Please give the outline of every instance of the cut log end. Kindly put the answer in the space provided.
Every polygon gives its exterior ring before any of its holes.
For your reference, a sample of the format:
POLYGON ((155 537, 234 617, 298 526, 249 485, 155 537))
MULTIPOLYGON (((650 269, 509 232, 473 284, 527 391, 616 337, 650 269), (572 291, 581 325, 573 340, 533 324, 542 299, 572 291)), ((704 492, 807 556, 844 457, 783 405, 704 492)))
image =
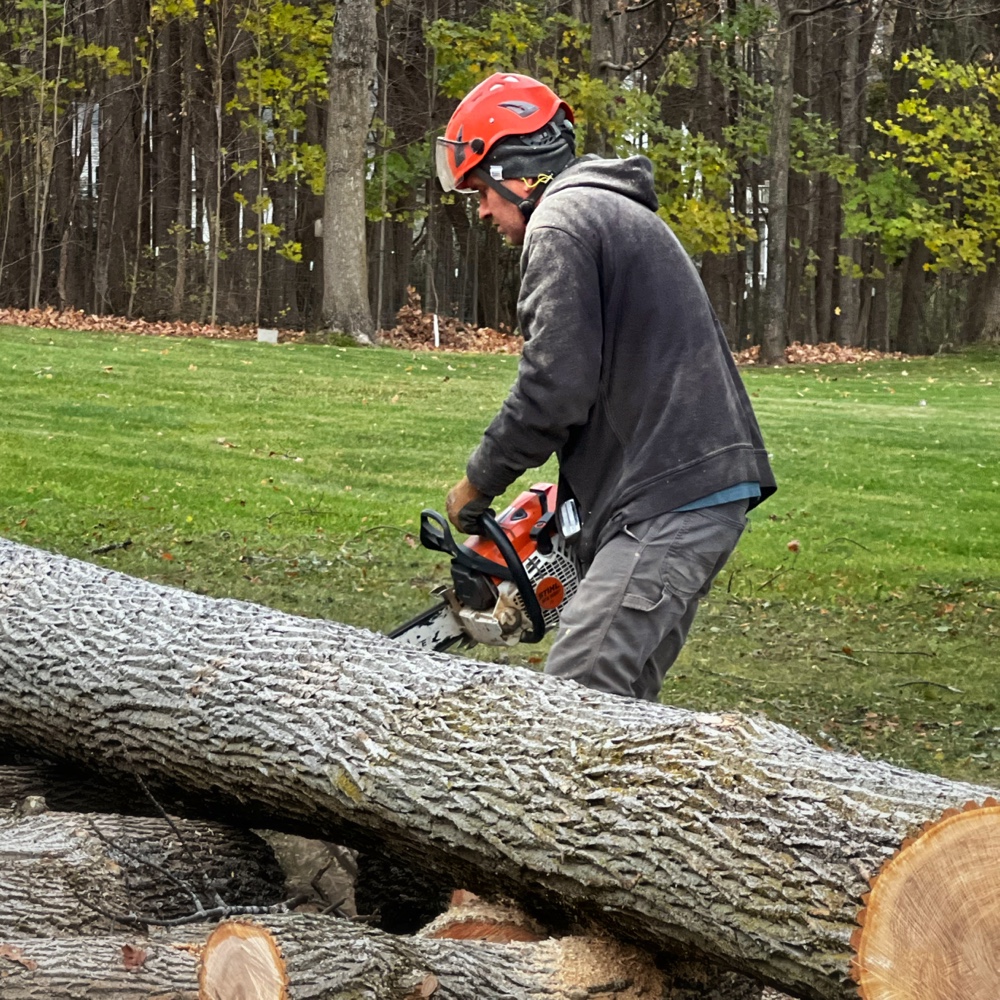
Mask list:
POLYGON ((968 803, 964 810, 949 810, 887 861, 873 881, 866 907, 859 913, 859 929, 851 940, 856 950, 851 970, 863 1000, 994 1000, 1000 995, 1000 823, 1000 805, 993 799, 984 804, 968 803))
POLYGON ((259 1000, 288 1000, 288 979, 284 961, 274 937, 267 929, 258 925, 239 921, 227 921, 219 925, 208 938, 202 950, 199 974, 199 1000, 243 1000, 249 996, 259 1000))

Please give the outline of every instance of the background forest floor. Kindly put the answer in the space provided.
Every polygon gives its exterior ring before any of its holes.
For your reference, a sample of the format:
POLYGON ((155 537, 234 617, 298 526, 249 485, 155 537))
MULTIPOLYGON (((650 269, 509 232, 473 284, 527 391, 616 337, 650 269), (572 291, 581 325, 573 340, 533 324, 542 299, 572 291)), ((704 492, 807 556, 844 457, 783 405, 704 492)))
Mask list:
MULTIPOLYGON (((419 294, 412 287, 408 289, 408 303, 397 312, 395 327, 378 331, 379 346, 418 351, 446 351, 468 353, 519 354, 523 343, 520 336, 507 331, 467 324, 453 317, 439 316, 423 310, 419 294)), ((228 340, 258 340, 258 329, 250 325, 209 324, 197 322, 130 319, 121 316, 88 314, 78 310, 58 310, 50 307, 31 309, 0 308, 0 325, 48 330, 52 329, 184 338, 191 337, 228 340)), ((902 360, 904 355, 829 343, 806 345, 797 342, 785 349, 786 360, 793 364, 852 363, 890 358, 902 360)), ((281 329, 273 332, 281 344, 306 342, 307 336, 304 330, 281 329)), ((739 365, 757 364, 759 346, 739 351, 734 357, 739 365)), ((351 339, 343 335, 332 346, 353 346, 351 339)))
MULTIPOLYGON (((414 536, 420 508, 443 506, 444 495, 515 376, 517 357, 175 338, 0 328, 0 534, 160 582, 386 631, 430 603, 429 590, 448 576, 445 560, 420 548, 414 536)), ((1000 353, 978 350, 947 357, 743 370, 781 483, 778 495, 752 514, 750 529, 699 616, 690 642, 665 684, 662 700, 692 708, 762 711, 826 744, 969 780, 1000 785, 997 656, 1000 646, 1000 562, 996 526, 1000 481, 996 444, 1000 423, 1000 353)), ((537 667, 545 645, 501 653, 477 647, 470 654, 537 667)), ((556 475, 551 464, 510 491, 556 475)))

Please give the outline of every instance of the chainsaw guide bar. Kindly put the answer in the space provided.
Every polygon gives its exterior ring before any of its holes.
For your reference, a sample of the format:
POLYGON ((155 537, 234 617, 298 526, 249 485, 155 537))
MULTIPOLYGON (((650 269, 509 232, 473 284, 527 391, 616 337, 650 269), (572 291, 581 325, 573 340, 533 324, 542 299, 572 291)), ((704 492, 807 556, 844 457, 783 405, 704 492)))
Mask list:
POLYGON ((465 634, 460 622, 456 618, 449 605, 445 600, 424 611, 389 633, 389 638, 404 638, 408 644, 435 651, 445 651, 461 641, 465 634))

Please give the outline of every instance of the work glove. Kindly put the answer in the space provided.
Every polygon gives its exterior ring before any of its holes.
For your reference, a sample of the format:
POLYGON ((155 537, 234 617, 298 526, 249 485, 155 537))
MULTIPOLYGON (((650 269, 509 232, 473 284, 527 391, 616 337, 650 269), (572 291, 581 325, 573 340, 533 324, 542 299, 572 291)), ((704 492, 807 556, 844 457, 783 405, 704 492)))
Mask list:
POLYGON ((479 518, 489 508, 493 498, 482 493, 469 481, 467 477, 463 477, 448 493, 446 504, 447 516, 453 525, 467 534, 479 533, 479 518))

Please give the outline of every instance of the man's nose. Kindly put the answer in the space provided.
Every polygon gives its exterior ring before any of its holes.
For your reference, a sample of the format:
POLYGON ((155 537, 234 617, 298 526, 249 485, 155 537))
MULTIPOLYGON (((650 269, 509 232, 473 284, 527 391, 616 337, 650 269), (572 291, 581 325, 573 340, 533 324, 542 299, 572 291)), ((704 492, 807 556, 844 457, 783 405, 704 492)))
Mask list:
POLYGON ((478 215, 481 221, 490 217, 491 213, 488 206, 488 200, 485 194, 481 194, 479 200, 478 215))

